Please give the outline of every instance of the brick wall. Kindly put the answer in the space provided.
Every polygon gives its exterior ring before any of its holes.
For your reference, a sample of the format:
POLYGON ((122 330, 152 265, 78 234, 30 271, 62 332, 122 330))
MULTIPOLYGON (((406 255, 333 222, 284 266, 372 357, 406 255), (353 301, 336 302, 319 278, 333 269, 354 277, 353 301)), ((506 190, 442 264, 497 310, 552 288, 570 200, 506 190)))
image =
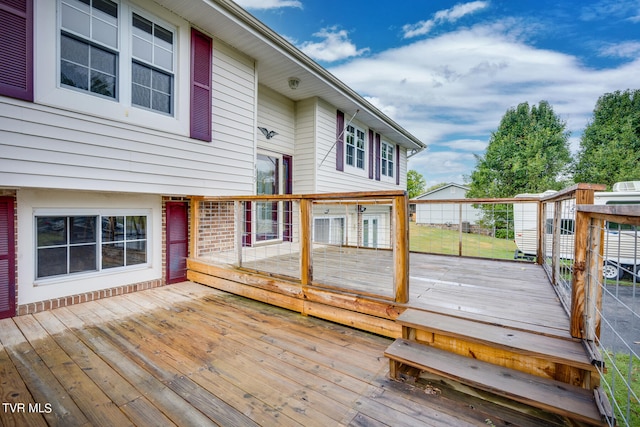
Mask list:
POLYGON ((235 248, 235 211, 233 202, 200 201, 199 218, 197 250, 197 256, 200 257, 219 252, 230 251, 235 248))

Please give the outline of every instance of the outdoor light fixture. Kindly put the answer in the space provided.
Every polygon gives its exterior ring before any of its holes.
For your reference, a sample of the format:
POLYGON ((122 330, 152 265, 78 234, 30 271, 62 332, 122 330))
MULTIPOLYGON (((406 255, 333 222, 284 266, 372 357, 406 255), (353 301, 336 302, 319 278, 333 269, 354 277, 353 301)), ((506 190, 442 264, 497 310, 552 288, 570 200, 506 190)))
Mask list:
POLYGON ((361 205, 358 206, 358 210, 361 214, 362 213, 366 211, 366 207, 361 205))
POLYGON ((288 81, 288 84, 291 90, 296 90, 300 84, 300 79, 295 77, 290 77, 288 81))
POLYGON ((273 130, 269 131, 267 128, 263 127, 258 127, 259 130, 263 133, 266 138, 266 139, 270 139, 279 134, 273 130))

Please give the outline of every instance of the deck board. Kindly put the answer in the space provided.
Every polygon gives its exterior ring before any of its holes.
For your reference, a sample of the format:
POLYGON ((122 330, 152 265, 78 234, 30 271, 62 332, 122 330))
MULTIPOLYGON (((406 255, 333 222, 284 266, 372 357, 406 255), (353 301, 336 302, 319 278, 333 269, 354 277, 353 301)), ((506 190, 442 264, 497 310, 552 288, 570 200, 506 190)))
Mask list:
POLYGON ((15 390, 21 402, 52 403, 52 414, 23 414, 19 418, 3 414, 2 423, 9 425, 97 425, 101 422, 112 425, 276 425, 280 426, 321 425, 469 426, 482 424, 492 413, 472 410, 463 402, 446 397, 417 394, 404 384, 388 379, 388 362, 383 355, 389 339, 186 282, 164 287, 0 321, 0 360, 2 397, 15 390))

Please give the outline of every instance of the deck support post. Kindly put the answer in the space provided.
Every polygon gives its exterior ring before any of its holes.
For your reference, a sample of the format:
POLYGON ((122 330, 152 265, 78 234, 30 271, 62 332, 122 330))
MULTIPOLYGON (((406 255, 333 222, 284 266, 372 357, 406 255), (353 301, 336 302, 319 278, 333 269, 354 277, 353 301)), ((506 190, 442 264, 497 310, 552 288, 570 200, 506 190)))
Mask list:
MULTIPOLYGON (((576 215, 575 225, 574 258, 572 282, 570 333, 574 338, 587 339, 586 333, 585 317, 587 310, 587 303, 585 282, 587 266, 587 250, 590 220, 588 215, 583 214, 578 211, 576 215)), ((577 189, 575 193, 575 200, 576 206, 581 205, 592 205, 594 202, 594 191, 591 189, 577 189)))
POLYGON ((536 264, 541 265, 541 267, 544 263, 544 259, 546 251, 545 243, 546 221, 546 204, 538 200, 537 204, 537 208, 538 214, 537 219, 538 224, 537 228, 538 230, 538 234, 537 238, 538 240, 536 258, 536 264))
POLYGON ((312 217, 312 200, 303 198, 301 199, 299 204, 300 214, 300 280, 302 286, 307 286, 311 284, 313 280, 312 247, 311 225, 312 217))
POLYGON ((200 197, 190 197, 190 226, 189 249, 189 257, 198 258, 198 245, 200 230, 199 232, 200 214, 200 209, 202 198, 200 197))
POLYGON ((406 192, 401 196, 397 196, 393 198, 394 232, 393 244, 394 264, 394 286, 395 302, 402 303, 407 303, 409 300, 409 232, 408 209, 408 197, 406 192))
POLYGON ((234 201, 235 233, 236 260, 236 266, 242 266, 243 258, 242 254, 243 246, 243 226, 244 220, 243 216, 245 211, 245 202, 239 201, 234 201))

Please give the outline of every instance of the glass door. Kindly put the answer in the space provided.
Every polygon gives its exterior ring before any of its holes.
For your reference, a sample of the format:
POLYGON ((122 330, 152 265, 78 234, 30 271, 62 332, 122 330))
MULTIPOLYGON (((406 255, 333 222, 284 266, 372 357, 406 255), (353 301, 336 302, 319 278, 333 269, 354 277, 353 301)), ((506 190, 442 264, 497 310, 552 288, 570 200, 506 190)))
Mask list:
POLYGON ((378 217, 363 217, 363 247, 378 248, 378 217))
MULTIPOLYGON (((256 223, 255 234, 257 242, 263 241, 274 240, 280 238, 279 221, 279 202, 256 202, 256 223)), ((279 157, 257 154, 257 195, 272 195, 279 194, 280 190, 279 185, 279 165, 280 161, 279 157)))

